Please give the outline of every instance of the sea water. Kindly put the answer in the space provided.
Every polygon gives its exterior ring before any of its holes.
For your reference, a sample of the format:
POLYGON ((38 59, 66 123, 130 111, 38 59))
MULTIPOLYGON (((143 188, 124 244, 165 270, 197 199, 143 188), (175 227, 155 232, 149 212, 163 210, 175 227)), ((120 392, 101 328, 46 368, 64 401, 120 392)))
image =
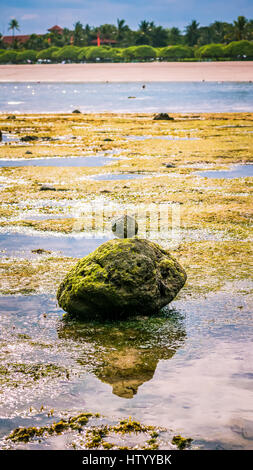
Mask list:
POLYGON ((0 83, 0 113, 34 113, 71 112, 77 108, 84 113, 93 112, 179 112, 253 112, 253 83, 247 82, 157 82, 147 83, 145 88, 141 88, 143 84, 139 82, 107 83, 15 83, 0 83))

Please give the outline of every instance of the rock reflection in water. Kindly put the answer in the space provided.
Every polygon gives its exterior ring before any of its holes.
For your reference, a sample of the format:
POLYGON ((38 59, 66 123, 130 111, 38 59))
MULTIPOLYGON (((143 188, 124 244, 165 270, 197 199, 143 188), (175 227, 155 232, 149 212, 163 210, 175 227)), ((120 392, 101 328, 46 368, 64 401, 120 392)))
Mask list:
POLYGON ((152 379, 159 361, 171 359, 185 341, 186 335, 182 316, 173 310, 169 317, 163 316, 144 317, 134 318, 127 321, 99 323, 77 322, 65 320, 58 334, 60 338, 75 341, 84 344, 84 352, 77 361, 82 365, 88 367, 101 381, 111 385, 113 394, 125 398, 133 398, 142 384, 152 379), (89 354, 86 353, 88 345, 89 354))

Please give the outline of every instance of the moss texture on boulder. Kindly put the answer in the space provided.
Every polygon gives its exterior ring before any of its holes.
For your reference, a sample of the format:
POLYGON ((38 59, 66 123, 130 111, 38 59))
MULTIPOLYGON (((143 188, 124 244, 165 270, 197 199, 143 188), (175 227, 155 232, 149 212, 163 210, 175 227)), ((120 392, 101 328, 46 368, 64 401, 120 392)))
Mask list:
POLYGON ((60 285, 57 294, 59 306, 71 315, 85 318, 90 317, 125 317, 135 314, 151 314, 156 312, 173 300, 186 281, 186 273, 176 260, 171 256, 167 250, 162 249, 159 245, 143 239, 114 239, 103 244, 92 253, 79 261, 66 276, 60 285))

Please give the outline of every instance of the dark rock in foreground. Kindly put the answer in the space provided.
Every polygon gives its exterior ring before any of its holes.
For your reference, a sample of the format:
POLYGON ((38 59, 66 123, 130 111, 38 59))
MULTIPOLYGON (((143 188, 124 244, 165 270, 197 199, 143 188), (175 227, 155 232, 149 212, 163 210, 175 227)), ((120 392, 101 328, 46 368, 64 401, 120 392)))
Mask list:
POLYGON ((60 285, 57 294, 59 306, 71 315, 83 318, 98 317, 102 318, 115 317, 124 318, 134 314, 151 314, 156 312, 173 300, 186 281, 186 273, 177 261, 171 256, 167 250, 162 249, 159 245, 143 239, 114 239, 103 244, 92 253, 79 261, 71 270, 60 285))

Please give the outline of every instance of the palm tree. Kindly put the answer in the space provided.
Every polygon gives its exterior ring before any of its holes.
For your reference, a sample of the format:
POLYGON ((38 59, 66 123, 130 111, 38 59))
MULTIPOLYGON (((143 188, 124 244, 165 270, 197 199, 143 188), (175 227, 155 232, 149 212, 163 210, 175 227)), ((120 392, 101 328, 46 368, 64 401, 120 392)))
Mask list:
POLYGON ((170 45, 173 45, 180 44, 182 40, 182 37, 180 31, 177 27, 172 27, 172 28, 168 30, 168 41, 170 45))
POLYGON ((150 23, 145 20, 143 20, 139 25, 139 30, 143 33, 145 34, 149 32, 150 28, 150 23))
POLYGON ((189 46, 192 46, 196 44, 198 40, 199 36, 199 29, 198 31, 199 24, 196 20, 192 20, 192 21, 186 28, 186 41, 189 46))
POLYGON ((145 20, 142 20, 139 25, 139 29, 137 32, 137 36, 136 43, 137 45, 141 45, 145 44, 148 45, 152 43, 152 33, 154 26, 155 26, 153 22, 149 22, 145 20))
POLYGON ((12 42, 14 42, 14 32, 15 30, 19 30, 19 24, 17 20, 13 18, 9 23, 9 28, 7 29, 12 30, 13 40, 12 42))
POLYGON ((74 43, 76 46, 80 46, 84 44, 82 44, 83 39, 83 35, 84 31, 83 30, 83 26, 80 21, 77 21, 74 25, 74 43))
POLYGON ((123 19, 119 20, 118 18, 117 21, 117 39, 119 43, 122 39, 123 39, 125 34, 129 29, 129 27, 125 24, 125 20, 123 19))
POLYGON ((227 23, 219 21, 215 21, 215 22, 211 24, 209 28, 211 29, 212 33, 212 41, 210 41, 216 43, 220 43, 224 42, 225 33, 226 31, 226 27, 227 23))
POLYGON ((234 21, 234 28, 235 32, 236 40, 241 40, 246 38, 247 34, 247 30, 248 20, 243 16, 238 16, 237 20, 234 21))

